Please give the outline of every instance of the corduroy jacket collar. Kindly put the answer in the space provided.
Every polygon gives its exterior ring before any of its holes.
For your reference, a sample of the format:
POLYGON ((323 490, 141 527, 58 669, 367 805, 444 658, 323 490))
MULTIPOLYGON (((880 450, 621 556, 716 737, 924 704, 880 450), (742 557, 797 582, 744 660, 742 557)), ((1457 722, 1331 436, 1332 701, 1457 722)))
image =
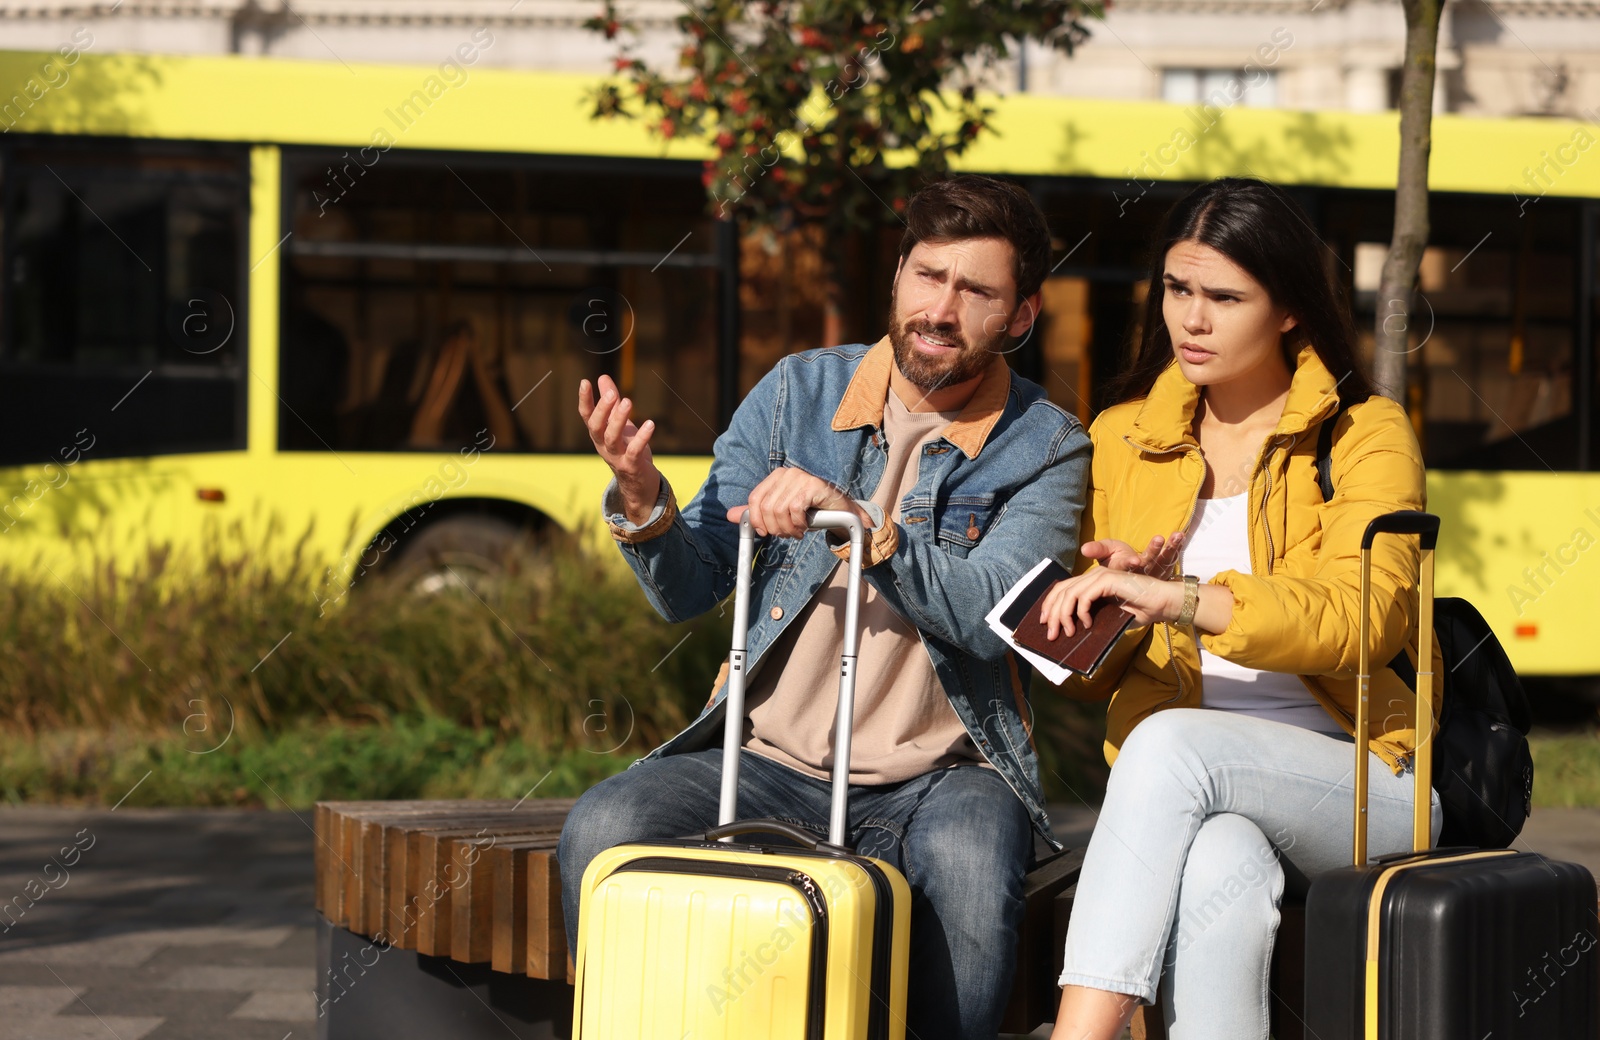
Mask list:
MULTIPOLYGON (((1201 387, 1189 381, 1174 360, 1158 377, 1124 438, 1131 446, 1153 452, 1165 452, 1196 444, 1192 431, 1193 418, 1201 395, 1201 387)), ((1310 345, 1300 350, 1288 397, 1275 434, 1297 435, 1332 414, 1338 407, 1337 382, 1310 345)))
MULTIPOLYGON (((894 361, 893 347, 888 336, 884 336, 863 357, 849 383, 832 422, 832 430, 841 431, 881 424, 894 361)), ((1011 386, 1011 372, 1002 355, 995 354, 973 396, 955 419, 944 429, 942 436, 971 459, 977 458, 1003 412, 1011 386)))

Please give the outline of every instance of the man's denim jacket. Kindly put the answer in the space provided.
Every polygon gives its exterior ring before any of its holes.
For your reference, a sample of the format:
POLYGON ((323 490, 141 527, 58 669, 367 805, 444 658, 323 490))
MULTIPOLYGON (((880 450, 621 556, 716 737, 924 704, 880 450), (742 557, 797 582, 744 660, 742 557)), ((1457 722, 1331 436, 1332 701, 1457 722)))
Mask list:
MULTIPOLYGON (((1024 802, 1036 831, 1058 849, 1045 812, 1027 694, 1031 668, 988 628, 984 617, 1007 590, 1040 559, 1073 560, 1089 469, 1090 443, 1079 421, 1048 401, 1042 388, 1012 373, 997 355, 969 403, 943 433, 924 447, 914 487, 900 502, 901 520, 886 522, 870 500, 888 460, 882 422, 894 353, 887 337, 876 344, 817 349, 785 357, 751 390, 714 446, 714 461, 703 487, 681 512, 665 479, 655 510, 642 526, 626 520, 614 482, 606 492, 604 511, 613 534, 652 604, 668 622, 682 622, 712 609, 734 589, 739 527, 726 519, 727 509, 747 503, 749 492, 775 468, 796 467, 841 486, 874 517, 862 572, 893 609, 916 626, 950 702, 979 750, 1024 802)), ((752 676, 779 635, 824 584, 848 547, 832 548, 821 531, 796 539, 759 540, 747 644, 752 676)), ((726 666, 706 707, 692 724, 639 761, 721 743, 726 666)))

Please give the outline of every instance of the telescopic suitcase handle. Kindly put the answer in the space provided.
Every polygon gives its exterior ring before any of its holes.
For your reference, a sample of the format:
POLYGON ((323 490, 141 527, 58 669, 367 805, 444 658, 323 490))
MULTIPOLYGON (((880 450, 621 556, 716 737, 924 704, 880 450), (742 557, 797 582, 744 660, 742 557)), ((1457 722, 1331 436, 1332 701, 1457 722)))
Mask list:
POLYGON ((1379 533, 1418 534, 1422 536, 1421 546, 1424 551, 1435 550, 1441 520, 1435 515, 1415 510, 1402 510, 1380 515, 1370 521, 1363 535, 1361 548, 1369 550, 1379 533))
MULTIPOLYGON (((843 510, 814 510, 807 516, 810 530, 847 529, 850 539, 849 573, 833 759, 832 797, 828 844, 843 847, 847 825, 847 802, 857 656, 862 556, 864 552, 864 524, 854 512, 843 510)), ((754 550, 754 533, 747 509, 740 522, 732 644, 730 653, 718 829, 706 835, 727 842, 734 834, 723 829, 736 819, 739 761, 744 715, 750 589, 754 550)))
POLYGON ((698 837, 703 840, 721 840, 748 833, 780 834, 808 849, 846 855, 852 855, 854 850, 825 841, 811 830, 782 820, 770 819, 748 819, 720 825, 705 832, 698 837))
POLYGON ((1440 522, 1438 516, 1421 511, 1403 510, 1377 516, 1367 527, 1361 540, 1358 685, 1356 721, 1355 809, 1353 851, 1354 865, 1364 866, 1367 860, 1369 703, 1370 667, 1369 657, 1371 548, 1377 535, 1385 533, 1421 535, 1419 635, 1419 652, 1416 675, 1417 712, 1415 717, 1413 767, 1415 782, 1413 816, 1413 850, 1428 850, 1431 839, 1432 732, 1434 713, 1434 674, 1432 670, 1435 552, 1440 522))

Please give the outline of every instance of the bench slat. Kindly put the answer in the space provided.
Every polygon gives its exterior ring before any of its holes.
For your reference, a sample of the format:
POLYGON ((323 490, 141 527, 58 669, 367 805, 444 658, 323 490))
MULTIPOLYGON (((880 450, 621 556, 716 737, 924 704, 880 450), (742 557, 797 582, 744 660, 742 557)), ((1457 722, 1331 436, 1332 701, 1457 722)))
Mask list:
POLYGON ((554 856, 558 834, 498 840, 488 852, 489 899, 490 966, 495 970, 543 978, 550 977, 539 973, 555 954, 565 955, 565 934, 561 926, 559 873, 554 856), (551 915, 551 900, 554 906, 554 933, 546 922, 551 915), (551 934, 559 934, 555 950, 550 949, 551 934))
POLYGON ((415 948, 417 952, 433 956, 449 956, 457 891, 469 883, 469 876, 459 871, 451 860, 451 840, 459 839, 540 835, 546 837, 552 849, 559 838, 559 827, 530 814, 528 818, 490 818, 458 817, 450 827, 433 826, 408 832, 405 898, 411 915, 415 921, 415 948))
POLYGON ((466 963, 485 963, 491 959, 492 897, 492 881, 486 854, 496 841, 495 835, 450 840, 448 859, 458 873, 459 880, 452 887, 450 897, 452 905, 449 953, 452 959, 466 963))
POLYGON ((491 880, 491 966, 494 971, 524 975, 527 971, 527 902, 528 898, 527 869, 531 857, 525 853, 518 855, 514 843, 498 843, 488 852, 491 880))
POLYGON ((345 926, 358 934, 369 934, 366 926, 362 893, 364 847, 361 836, 362 821, 356 817, 346 816, 341 818, 338 847, 343 860, 341 912, 346 922, 345 926))
POLYGON ((453 959, 469 963, 486 963, 492 958, 494 880, 487 852, 503 841, 520 843, 528 847, 517 850, 526 856, 535 848, 551 859, 560 836, 560 828, 548 826, 531 831, 521 838, 496 835, 451 842, 453 857, 461 878, 450 895, 452 904, 450 954, 453 959))
POLYGON ((416 952, 432 956, 450 956, 451 918, 454 891, 463 880, 450 861, 450 839, 482 836, 483 826, 469 823, 459 828, 422 830, 411 833, 409 855, 415 859, 415 871, 408 874, 407 897, 415 906, 417 923, 416 952))
POLYGON ((360 918, 364 927, 352 930, 364 935, 375 936, 384 930, 386 905, 383 900, 386 850, 382 825, 363 819, 358 822, 358 832, 361 850, 361 868, 359 898, 360 918))
POLYGON ((554 854, 529 854, 526 873, 527 937, 527 974, 534 978, 553 980, 570 979, 570 966, 562 906, 562 892, 558 861, 554 854))

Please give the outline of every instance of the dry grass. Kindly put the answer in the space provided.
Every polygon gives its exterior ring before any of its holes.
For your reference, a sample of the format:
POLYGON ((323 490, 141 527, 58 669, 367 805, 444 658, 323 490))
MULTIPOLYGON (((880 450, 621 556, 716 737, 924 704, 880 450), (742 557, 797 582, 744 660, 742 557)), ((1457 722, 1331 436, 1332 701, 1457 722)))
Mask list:
POLYGON ((257 753, 278 764, 301 763, 279 775, 302 797, 285 797, 295 805, 322 796, 479 793, 520 784, 527 769, 570 761, 571 782, 602 775, 678 730, 699 709, 726 648, 725 622, 714 614, 686 626, 667 625, 648 607, 631 576, 612 561, 569 547, 520 560, 502 580, 421 596, 369 577, 325 613, 314 576, 324 571, 302 548, 264 544, 242 553, 219 538, 205 545, 199 567, 179 566, 160 550, 124 566, 104 561, 70 586, 51 572, 0 575, 0 729, 10 749, 0 767, 0 787, 14 798, 103 798, 150 767, 174 782, 150 776, 134 800, 211 804, 272 799, 256 783, 238 800, 234 780, 257 753))

